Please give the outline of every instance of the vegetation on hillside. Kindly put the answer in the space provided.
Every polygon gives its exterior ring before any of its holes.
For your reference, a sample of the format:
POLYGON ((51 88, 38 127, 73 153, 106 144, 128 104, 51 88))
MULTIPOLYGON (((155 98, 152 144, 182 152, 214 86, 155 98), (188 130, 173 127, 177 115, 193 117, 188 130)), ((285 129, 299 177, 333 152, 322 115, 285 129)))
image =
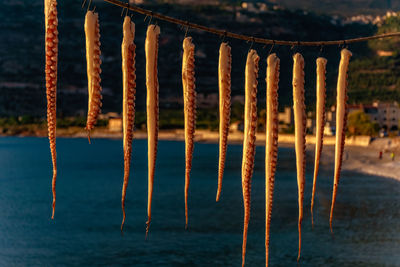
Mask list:
POLYGON ((361 110, 357 110, 352 112, 348 115, 348 120, 347 124, 348 134, 351 135, 362 135, 375 136, 377 135, 380 128, 378 124, 374 122, 371 121, 369 116, 362 111, 361 110))

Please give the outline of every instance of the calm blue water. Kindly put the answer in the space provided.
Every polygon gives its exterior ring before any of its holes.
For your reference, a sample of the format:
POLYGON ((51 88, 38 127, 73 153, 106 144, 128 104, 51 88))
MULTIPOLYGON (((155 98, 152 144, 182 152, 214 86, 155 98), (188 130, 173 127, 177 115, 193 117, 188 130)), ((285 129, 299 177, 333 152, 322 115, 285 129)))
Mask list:
MULTIPOLYGON (((240 172, 241 160, 241 145, 229 145, 222 197, 219 204, 215 202, 218 147, 214 144, 196 144, 189 198, 190 230, 184 231, 184 146, 183 142, 161 141, 159 145, 153 202, 153 218, 148 242, 144 240, 147 202, 147 144, 145 140, 134 140, 133 166, 127 196, 127 218, 124 236, 119 231, 121 219, 120 201, 123 172, 122 140, 94 139, 92 145, 88 145, 86 139, 57 138, 58 159, 57 202, 55 221, 51 221, 51 164, 47 138, 21 138, 7 137, 0 139, 0 266, 115 266, 119 265, 140 266, 240 266, 241 260, 242 226, 243 215, 240 172)), ((335 237, 330 236, 328 222, 332 182, 332 166, 327 161, 322 165, 315 208, 315 229, 311 229, 309 209, 311 186, 312 159, 308 158, 310 167, 308 171, 303 229, 303 244, 301 266, 400 266, 400 183, 393 180, 344 172, 339 189, 334 223, 335 237)), ((297 253, 297 187, 293 149, 280 149, 271 229, 270 266, 295 266, 297 253)), ((252 207, 246 262, 246 266, 263 266, 265 261, 264 236, 264 148, 258 146, 253 180, 252 207)))

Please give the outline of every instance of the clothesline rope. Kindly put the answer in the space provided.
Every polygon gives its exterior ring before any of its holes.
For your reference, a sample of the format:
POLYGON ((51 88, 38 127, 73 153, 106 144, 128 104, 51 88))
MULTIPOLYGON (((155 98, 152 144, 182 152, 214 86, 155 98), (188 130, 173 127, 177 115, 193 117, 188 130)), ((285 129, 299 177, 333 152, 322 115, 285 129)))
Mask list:
POLYGON ((247 42, 258 43, 266 45, 274 45, 293 46, 291 47, 300 46, 321 46, 342 45, 347 46, 345 45, 353 43, 364 42, 370 40, 386 38, 398 37, 400 36, 400 32, 395 32, 376 35, 356 38, 340 40, 322 41, 291 41, 268 39, 239 34, 219 29, 207 27, 202 25, 178 19, 158 13, 136 6, 117 0, 102 0, 109 3, 129 10, 135 12, 148 16, 151 18, 155 18, 175 24, 182 25, 180 26, 186 27, 186 31, 190 28, 196 29, 218 35, 223 37, 227 37, 247 41, 247 42))

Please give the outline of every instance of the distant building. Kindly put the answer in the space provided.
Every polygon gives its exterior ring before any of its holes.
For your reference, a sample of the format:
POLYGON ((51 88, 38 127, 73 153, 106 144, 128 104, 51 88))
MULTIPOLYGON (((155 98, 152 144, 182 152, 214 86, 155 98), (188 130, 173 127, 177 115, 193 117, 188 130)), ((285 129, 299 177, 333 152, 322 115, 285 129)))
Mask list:
POLYGON ((114 132, 122 132, 123 127, 122 126, 122 118, 118 117, 120 118, 110 118, 108 123, 108 127, 109 131, 114 132))
POLYGON ((129 4, 138 5, 144 4, 144 0, 129 0, 129 4))
POLYGON ((237 103, 244 104, 245 102, 245 97, 242 95, 236 95, 232 97, 231 100, 232 103, 237 103))
POLYGON ((105 114, 99 114, 98 119, 103 120, 105 120, 113 118, 120 118, 120 115, 116 112, 109 112, 105 114))
POLYGON ((279 124, 284 124, 289 125, 293 124, 293 119, 294 121, 292 109, 291 107, 285 107, 284 110, 284 112, 279 112, 278 116, 279 124))
POLYGON ((230 132, 235 132, 239 131, 243 132, 244 130, 244 125, 243 121, 236 121, 238 122, 234 122, 230 124, 229 129, 230 132))
POLYGON ((365 113, 370 114, 371 120, 377 122, 380 126, 382 128, 388 130, 394 130, 392 131, 398 130, 398 126, 400 118, 400 109, 399 105, 396 101, 392 102, 381 102, 377 101, 373 103, 373 107, 377 108, 376 109, 376 113, 365 113))
POLYGON ((386 57, 393 56, 394 54, 394 52, 392 51, 381 50, 377 50, 377 55, 381 57, 386 57))
MULTIPOLYGON (((398 129, 400 118, 400 105, 396 102, 384 102, 376 101, 371 104, 354 104, 348 106, 348 112, 360 110, 369 116, 371 121, 377 123, 383 129, 393 131, 399 130, 398 129)), ((335 118, 336 114, 335 113, 335 106, 331 106, 331 111, 326 113, 326 121, 334 125, 335 118)))
POLYGON ((208 94, 198 93, 196 99, 196 104, 198 108, 213 108, 218 106, 219 104, 219 95, 216 93, 208 94))

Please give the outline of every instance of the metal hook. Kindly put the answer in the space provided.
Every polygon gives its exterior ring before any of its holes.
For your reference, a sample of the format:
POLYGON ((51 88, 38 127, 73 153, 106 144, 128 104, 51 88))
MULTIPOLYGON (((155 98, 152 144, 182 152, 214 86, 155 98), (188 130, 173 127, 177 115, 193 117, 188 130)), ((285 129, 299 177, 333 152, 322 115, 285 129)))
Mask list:
POLYGON ((150 11, 150 15, 146 14, 145 18, 144 19, 144 23, 149 16, 150 16, 150 19, 148 23, 148 27, 150 25, 153 17, 153 11, 150 11))
MULTIPOLYGON (((251 37, 251 44, 248 51, 249 53, 252 48, 255 41, 255 38, 253 37, 251 37)), ((248 42, 248 41, 247 40, 247 42, 248 42)))
POLYGON ((322 53, 324 45, 324 43, 321 43, 321 46, 319 52, 318 57, 320 57, 322 53))
POLYGON ((89 2, 87 8, 87 13, 89 11, 92 0, 89 0, 89 2))
POLYGON ((81 8, 83 9, 86 2, 86 0, 83 0, 83 2, 81 8))
POLYGON ((275 45, 275 40, 273 40, 273 43, 269 51, 268 56, 270 55, 275 45))
POLYGON ((297 53, 297 49, 294 48, 299 47, 300 47, 300 41, 296 41, 298 42, 292 44, 291 49, 293 52, 293 54, 296 54, 297 53))
POLYGON ((225 42, 225 38, 227 37, 227 30, 224 30, 224 32, 222 36, 222 42, 225 42))
POLYGON ((129 2, 125 4, 127 4, 127 6, 123 7, 121 13, 121 18, 123 15, 125 9, 126 11, 125 17, 126 16, 128 16, 129 9, 130 5, 129 2))
POLYGON ((189 22, 187 21, 185 22, 186 26, 186 29, 184 38, 188 37, 187 36, 187 35, 189 28, 189 22))

